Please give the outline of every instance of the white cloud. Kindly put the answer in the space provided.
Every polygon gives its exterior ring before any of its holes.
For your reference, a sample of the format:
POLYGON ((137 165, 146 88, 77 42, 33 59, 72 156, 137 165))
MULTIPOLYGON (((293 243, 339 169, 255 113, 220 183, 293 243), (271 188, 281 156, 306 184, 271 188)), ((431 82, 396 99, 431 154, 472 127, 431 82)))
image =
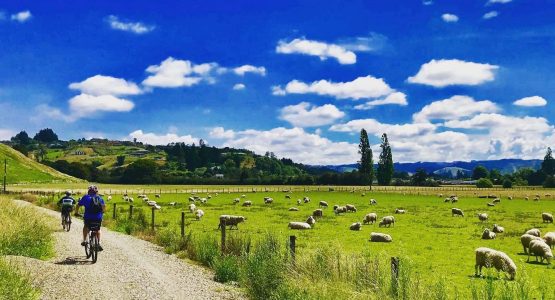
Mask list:
POLYGON ((331 96, 340 99, 345 99, 349 98, 353 99, 372 98, 388 95, 394 91, 383 79, 370 76, 366 76, 364 77, 359 77, 350 82, 340 82, 336 83, 325 80, 316 81, 309 84, 296 80, 291 81, 286 85, 284 89, 279 86, 273 87, 273 95, 300 94, 306 94, 310 93, 325 96, 331 96))
POLYGON ((88 78, 81 82, 71 83, 69 86, 70 89, 77 90, 83 93, 96 96, 103 95, 137 95, 142 93, 141 89, 133 82, 118 78, 111 77, 111 76, 96 75, 88 78))
POLYGON ((519 106, 533 107, 538 106, 543 106, 547 105, 547 101, 543 97, 537 96, 530 96, 532 97, 528 97, 522 98, 513 102, 514 105, 519 106))
POLYGON ((401 92, 394 92, 382 99, 373 100, 365 103, 365 104, 356 105, 354 108, 360 110, 368 110, 372 109, 376 106, 383 105, 397 105, 404 106, 408 105, 405 94, 401 92))
POLYGON ((280 119, 284 120, 296 127, 316 127, 333 123, 337 120, 345 116, 345 113, 341 111, 335 106, 331 104, 326 104, 322 106, 317 106, 306 102, 302 102, 296 105, 290 105, 282 108, 280 112, 280 119))
POLYGON ((408 82, 429 85, 436 87, 443 87, 451 85, 477 85, 494 80, 495 76, 493 71, 499 68, 495 65, 468 62, 456 59, 446 59, 436 60, 434 59, 429 62, 422 65, 420 69, 416 75, 408 78, 408 82))
POLYGON ((490 0, 485 4, 487 5, 494 4, 498 3, 496 4, 505 4, 510 2, 513 0, 490 0))
POLYGON ((154 133, 146 133, 141 130, 137 130, 130 133, 127 138, 130 140, 136 139, 140 142, 151 145, 166 145, 172 143, 182 143, 189 144, 198 143, 199 139, 189 135, 180 136, 175 133, 167 133, 163 135, 158 135, 154 133))
POLYGON ((143 85, 151 87, 176 88, 177 87, 189 87, 198 84, 203 80, 211 83, 215 80, 210 75, 211 72, 218 69, 218 63, 206 63, 198 65, 192 63, 192 61, 175 59, 173 57, 169 57, 158 65, 152 65, 147 68, 146 72, 153 74, 147 77, 142 83, 143 85))
POLYGON ((32 15, 29 10, 25 10, 27 11, 22 11, 11 15, 11 20, 16 21, 22 23, 29 21, 32 16, 32 15))
POLYGON ((450 128, 473 129, 487 129, 495 132, 505 136, 508 133, 522 133, 531 132, 546 133, 551 131, 552 127, 545 118, 537 117, 515 117, 498 114, 479 114, 469 119, 461 120, 452 120, 445 122, 444 126, 450 128))
POLYGON ((241 83, 237 83, 239 84, 235 84, 233 87, 233 90, 243 90, 247 87, 243 84, 241 83))
POLYGON ((0 141, 5 140, 10 140, 11 137, 15 136, 16 132, 10 129, 4 129, 0 128, 0 141))
POLYGON ((354 52, 350 51, 339 45, 334 44, 330 44, 323 42, 304 39, 306 38, 298 38, 288 42, 284 40, 280 40, 276 48, 276 53, 287 54, 292 54, 296 53, 314 56, 318 56, 321 60, 325 60, 329 58, 335 58, 341 64, 352 64, 356 63, 356 55, 354 52))
POLYGON ((466 96, 457 95, 450 98, 433 102, 425 106, 418 112, 413 115, 413 120, 418 123, 429 122, 433 120, 455 120, 466 117, 470 117, 480 113, 491 113, 498 112, 500 109, 496 104, 488 100, 477 101, 470 97, 466 96))
POLYGON ((500 14, 496 11, 491 11, 487 13, 486 12, 483 16, 483 19, 489 19, 497 17, 500 14))
POLYGON ((388 41, 387 37, 378 33, 372 32, 366 36, 362 36, 342 39, 338 41, 338 45, 350 51, 357 52, 376 52, 381 50, 388 45, 388 41))
POLYGON ((381 123, 374 119, 356 119, 343 124, 337 124, 330 127, 330 131, 359 133, 361 129, 366 129, 368 133, 378 136, 381 136, 381 134, 386 133, 391 137, 398 138, 406 138, 424 135, 430 133, 434 132, 437 126, 433 124, 429 123, 401 124, 391 124, 381 123))
POLYGON ((423 5, 429 6, 427 5, 432 5, 433 3, 433 1, 431 0, 423 0, 422 4, 423 2, 423 5))
POLYGON ((155 29, 155 26, 147 25, 140 22, 127 22, 121 21, 117 16, 111 15, 106 19, 112 29, 117 30, 129 32, 136 34, 144 34, 150 32, 155 29))
POLYGON ((69 107, 72 114, 80 116, 87 116, 99 112, 126 112, 131 111, 134 107, 134 103, 128 100, 115 97, 111 95, 105 95, 97 96, 85 94, 81 94, 74 97, 69 100, 69 107))
POLYGON ((215 127, 209 132, 210 137, 217 139, 233 139, 235 136, 235 132, 232 130, 226 130, 222 127, 215 127))
POLYGON ((233 72, 238 75, 243 76, 247 73, 251 73, 256 74, 263 76, 267 75, 266 74, 266 68, 261 66, 262 67, 258 67, 250 65, 244 65, 233 69, 233 72))
POLYGON ((458 22, 459 18, 458 16, 453 14, 446 13, 442 15, 443 22, 444 21, 450 23, 454 22, 458 22))

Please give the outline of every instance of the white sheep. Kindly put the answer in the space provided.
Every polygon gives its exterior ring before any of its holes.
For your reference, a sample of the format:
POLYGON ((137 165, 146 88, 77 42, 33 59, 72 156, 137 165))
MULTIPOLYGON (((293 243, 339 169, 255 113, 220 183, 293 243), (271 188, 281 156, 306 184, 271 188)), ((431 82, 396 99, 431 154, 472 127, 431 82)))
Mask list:
POLYGON ((457 208, 452 208, 452 216, 459 216, 464 217, 464 214, 462 210, 457 208))
POLYGON ((492 231, 496 233, 503 233, 504 231, 504 227, 500 226, 496 224, 494 224, 493 227, 492 231))
POLYGON ((202 204, 206 204, 208 200, 206 199, 208 198, 201 198, 200 201, 202 204))
POLYGON ((155 198, 161 198, 161 195, 159 194, 155 194, 155 198))
POLYGON ((337 207, 334 211, 336 215, 337 215, 341 213, 345 213, 347 212, 347 208, 344 206, 341 206, 337 207))
POLYGON ((288 226, 290 229, 299 230, 311 229, 311 228, 310 224, 303 222, 289 222, 288 226))
POLYGON ((240 203, 240 199, 239 198, 235 198, 233 201, 234 206, 235 205, 239 203, 240 203))
POLYGON ((487 203, 487 206, 489 207, 493 207, 496 205, 493 203, 487 203))
POLYGON ((406 210, 402 209, 396 209, 395 212, 397 214, 405 214, 406 212, 406 210))
POLYGON ((176 202, 170 202, 169 205, 171 206, 175 206, 176 204, 176 202))
POLYGON ((242 193, 241 198, 246 198, 246 196, 247 195, 243 194, 242 193))
POLYGON ((237 225, 242 222, 246 221, 247 218, 243 216, 225 215, 220 215, 219 219, 220 221, 218 228, 219 230, 225 223, 225 226, 229 226, 230 231, 234 225, 235 226, 237 230, 238 229, 237 225))
POLYGON ((512 196, 508 196, 508 200, 513 200, 513 197, 512 196))
POLYGON ((383 233, 379 233, 371 232, 370 238, 370 242, 392 242, 392 238, 390 235, 383 233))
POLYGON ((112 200, 112 196, 110 194, 107 198, 107 201, 111 201, 112 200))
POLYGON ((368 213, 364 218, 363 220, 363 224, 374 224, 377 220, 377 214, 375 213, 368 213))
POLYGON ((533 255, 536 257, 536 261, 538 261, 538 256, 542 258, 540 262, 543 262, 544 259, 546 259, 548 264, 550 264, 550 262, 553 257, 553 255, 550 246, 542 240, 532 240, 529 245, 528 259, 527 262, 528 262, 531 255, 533 255))
POLYGON ((501 201, 501 199, 500 198, 496 198, 491 202, 495 204, 496 203, 500 203, 501 201))
POLYGON ((286 195, 285 198, 287 199, 291 199, 291 196, 290 195, 286 195))
POLYGON ((321 207, 327 208, 328 207, 328 203, 325 201, 320 201, 319 204, 320 208, 321 207))
POLYGON ((450 203, 451 201, 451 199, 449 198, 445 198, 444 201, 444 203, 450 203))
POLYGON ((194 197, 190 197, 188 198, 189 202, 195 203, 194 202, 196 201, 194 197))
POLYGON ((252 202, 250 201, 247 201, 243 202, 242 206, 244 207, 248 207, 252 206, 252 202))
POLYGON ((189 209, 191 213, 195 213, 194 212, 196 209, 196 205, 192 203, 190 204, 189 205, 189 209))
POLYGON ((315 226, 314 225, 316 222, 316 220, 311 216, 310 215, 307 219, 306 223, 310 224, 311 226, 315 226))
POLYGON ((361 223, 359 222, 355 222, 357 223, 352 223, 350 226, 350 230, 357 231, 361 230, 361 223))
POLYGON ((553 215, 549 213, 544 212, 543 214, 542 212, 542 218, 543 222, 548 223, 553 223, 553 215))
POLYGON ((161 206, 157 204, 156 203, 153 207, 157 210, 161 210, 161 206))
POLYGON ((532 240, 541 240, 541 238, 537 236, 528 234, 525 234, 521 236, 521 243, 523 247, 524 253, 527 254, 528 252, 529 245, 532 240))
POLYGON ((385 216, 387 217, 383 217, 381 221, 378 223, 379 227, 385 226, 390 227, 392 224, 394 227, 395 221, 395 220, 393 216, 385 216))
POLYGON ((297 199, 297 205, 301 205, 301 199, 297 199))
POLYGON ((272 204, 273 202, 273 198, 268 197, 264 197, 264 203, 267 204, 272 204))
POLYGON ((547 244, 552 248, 554 248, 555 244, 555 232, 549 232, 544 235, 544 238, 543 238, 546 243, 547 244))
POLYGON ((292 207, 287 210, 291 211, 299 211, 299 209, 295 207, 292 207))
POLYGON ((204 216, 204 211, 200 209, 198 209, 195 213, 196 219, 199 220, 204 216))
POLYGON ((481 275, 483 267, 489 268, 494 267, 498 271, 508 272, 510 280, 514 280, 515 279, 517 267, 510 257, 503 252, 488 248, 480 247, 475 250, 475 272, 476 276, 481 275))
POLYGON ((496 237, 496 236, 495 232, 493 232, 486 228, 483 232, 482 237, 482 239, 495 239, 496 237))
POLYGON ((129 197, 128 200, 130 203, 133 203, 134 201, 133 197, 129 197))
POLYGON ((485 213, 482 213, 478 214, 478 216, 479 220, 483 222, 488 220, 488 215, 485 213))
POLYGON ((147 205, 150 206, 155 206, 157 204, 156 201, 149 201, 151 200, 147 201, 147 205))
POLYGON ((356 212, 357 210, 355 206, 350 204, 347 204, 345 207, 347 212, 356 212))
POLYGON ((370 199, 370 205, 377 205, 377 201, 374 199, 370 199))
POLYGON ((450 199, 452 203, 458 202, 458 197, 454 196, 456 197, 451 197, 450 199))
POLYGON ((319 218, 323 217, 323 210, 321 209, 315 209, 312 214, 313 217, 317 217, 319 218))
POLYGON ((529 230, 525 233, 528 234, 538 237, 542 236, 541 235, 541 231, 538 229, 534 228, 529 230))
POLYGON ((310 198, 308 197, 304 197, 303 200, 304 203, 309 203, 310 202, 310 198))

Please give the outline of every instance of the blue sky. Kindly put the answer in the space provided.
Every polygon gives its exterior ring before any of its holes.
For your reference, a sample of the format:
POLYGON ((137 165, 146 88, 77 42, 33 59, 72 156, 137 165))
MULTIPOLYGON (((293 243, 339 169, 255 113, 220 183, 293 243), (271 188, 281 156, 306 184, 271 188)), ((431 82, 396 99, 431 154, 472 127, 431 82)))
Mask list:
POLYGON ((477 1, 279 1, 135 1, 9 1, 0 2, 0 139, 6 139, 23 129, 33 133, 44 127, 53 128, 62 138, 98 137, 140 140, 154 145, 180 141, 191 143, 203 138, 209 145, 243 147, 261 153, 272 151, 279 156, 310 164, 352 163, 357 160, 358 132, 364 127, 369 133, 377 156, 379 138, 384 131, 388 134, 396 161, 441 161, 509 158, 541 158, 547 146, 554 146, 555 57, 552 53, 555 45, 554 3, 549 1, 485 0, 477 1))

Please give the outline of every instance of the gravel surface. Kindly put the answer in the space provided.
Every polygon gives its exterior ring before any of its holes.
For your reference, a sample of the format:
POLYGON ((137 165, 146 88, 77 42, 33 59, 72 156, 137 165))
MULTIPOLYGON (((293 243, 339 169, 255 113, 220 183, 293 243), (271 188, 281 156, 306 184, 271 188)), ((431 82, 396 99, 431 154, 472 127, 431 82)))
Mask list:
MULTIPOLYGON (((242 299, 243 297, 235 288, 215 282, 211 279, 213 275, 210 271, 198 266, 192 265, 174 255, 165 254, 162 248, 151 243, 130 236, 107 230, 103 226, 101 243, 104 249, 99 255, 97 263, 92 265, 91 259, 87 260, 81 243, 83 222, 73 217, 71 232, 58 231, 54 233, 56 257, 48 261, 44 261, 22 257, 10 257, 11 260, 23 266, 24 271, 28 271, 35 285, 42 290, 41 299, 76 299, 80 298, 95 299, 242 299)), ((43 208, 36 208, 59 219, 59 213, 43 208)), ((24 205, 28 202, 19 201, 24 205)))

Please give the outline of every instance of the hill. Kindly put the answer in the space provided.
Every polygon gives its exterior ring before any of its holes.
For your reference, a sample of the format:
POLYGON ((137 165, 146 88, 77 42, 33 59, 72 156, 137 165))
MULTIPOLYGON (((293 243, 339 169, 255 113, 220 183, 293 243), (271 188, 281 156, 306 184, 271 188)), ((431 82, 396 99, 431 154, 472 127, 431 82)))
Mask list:
POLYGON ((62 182, 77 182, 81 180, 68 175, 64 174, 49 167, 34 161, 8 146, 0 143, 0 152, 1 172, 3 172, 3 168, 4 160, 7 159, 7 184, 22 183, 28 183, 33 182, 33 183, 62 182))

